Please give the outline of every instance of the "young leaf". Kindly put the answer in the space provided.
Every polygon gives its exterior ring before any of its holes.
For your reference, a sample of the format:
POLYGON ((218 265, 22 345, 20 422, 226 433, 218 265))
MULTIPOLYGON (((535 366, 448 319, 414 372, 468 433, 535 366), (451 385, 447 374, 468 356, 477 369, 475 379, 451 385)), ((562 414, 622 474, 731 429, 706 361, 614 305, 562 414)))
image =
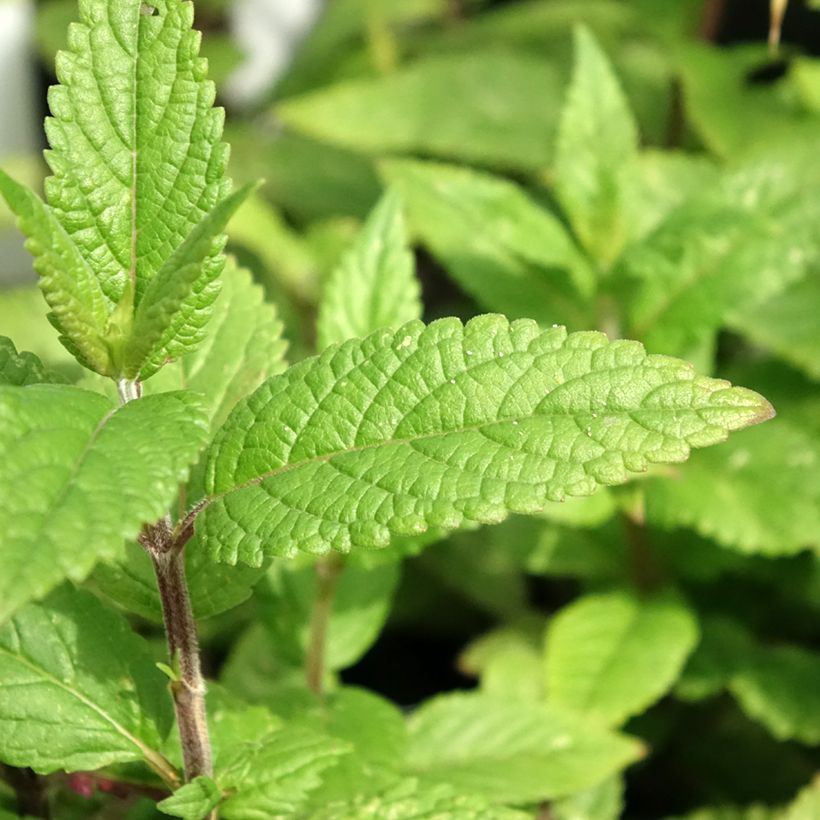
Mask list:
POLYGON ((553 170, 556 196, 567 214, 576 234, 583 245, 605 271, 618 257, 629 236, 628 206, 629 186, 634 184, 638 153, 638 136, 637 127, 624 94, 605 55, 588 29, 579 26, 575 32, 575 63, 571 82, 559 125, 553 170))
POLYGON ((396 326, 421 317, 420 288, 415 276, 413 255, 408 246, 400 197, 394 192, 388 192, 374 209, 353 246, 345 255, 325 286, 317 322, 318 345, 321 350, 331 344, 365 336, 383 327, 396 326))
POLYGON ((552 137, 557 117, 557 104, 560 94, 554 65, 543 57, 494 49, 424 59, 381 77, 349 81, 284 101, 276 107, 276 116, 293 128, 315 138, 366 153, 417 153, 525 171, 540 170, 549 163, 552 137), (487 88, 494 88, 493 105, 487 105, 487 88))
POLYGON ((820 542, 820 443, 813 431, 791 421, 788 405, 782 406, 785 412, 767 428, 764 435, 755 430, 750 430, 727 444, 717 459, 712 451, 695 454, 690 463, 680 467, 673 480, 652 479, 647 484, 646 507, 648 521, 664 527, 689 527, 727 547, 745 552, 773 555, 792 554, 820 542))
POLYGON ((630 717, 643 711, 671 688, 698 639, 697 622, 692 612, 680 602, 670 597, 643 600, 628 591, 585 596, 565 608, 551 622, 547 635, 545 662, 547 701, 608 725, 619 726, 630 717))
POLYGON ((411 229, 442 263, 447 271, 466 292, 486 309, 501 312, 513 318, 531 317, 545 324, 559 322, 581 329, 591 326, 587 302, 594 289, 594 276, 562 223, 548 211, 538 205, 517 186, 506 180, 460 167, 412 160, 391 160, 381 164, 384 177, 402 195, 411 229))
POLYGON ((205 266, 204 261, 218 256, 226 240, 221 234, 233 214, 255 186, 246 185, 221 201, 198 223, 184 241, 167 259, 147 285, 135 312, 130 337, 125 341, 124 360, 118 371, 125 377, 145 379, 157 371, 165 362, 196 348, 202 338, 218 289, 211 285, 215 275, 213 266, 205 266))
POLYGON ((23 386, 51 381, 47 372, 41 361, 34 354, 27 352, 18 353, 12 340, 4 336, 0 336, 0 385, 23 386))
POLYGON ((525 803, 564 796, 592 786, 640 757, 640 746, 636 741, 580 721, 558 708, 540 704, 517 704, 509 700, 474 694, 457 693, 438 697, 418 709, 409 720, 408 769, 427 783, 446 783, 465 792, 481 795, 498 802, 525 803))
POLYGON ((31 191, 13 180, 0 169, 0 192, 17 215, 20 229, 28 238, 27 247, 34 257, 34 265, 41 278, 40 283, 45 298, 51 309, 49 318, 60 334, 60 340, 83 365, 102 373, 113 372, 109 353, 105 340, 108 318, 113 302, 103 291, 93 271, 68 234, 49 208, 31 191))
POLYGON ((237 402, 249 394, 266 378, 284 370, 287 344, 282 337, 283 327, 274 305, 266 301, 262 288, 255 283, 250 273, 229 258, 221 278, 222 286, 202 343, 193 351, 186 354, 146 385, 146 392, 174 389, 187 389, 200 394, 213 430, 222 424, 237 402))
POLYGON ((161 518, 207 436, 207 424, 197 398, 187 393, 172 393, 140 399, 114 411, 106 397, 60 384, 0 388, 0 450, 4 455, 4 468, 0 477, 0 531, 3 535, 4 572, 0 576, 0 622, 26 601, 42 596, 66 577, 78 581, 86 577, 98 559, 114 555, 125 539, 135 539, 141 525, 161 518))
POLYGON ((210 811, 217 806, 222 798, 222 794, 216 783, 209 777, 199 776, 179 789, 171 796, 157 803, 157 808, 165 814, 185 820, 200 820, 204 817, 208 816, 210 811))
POLYGON ((134 0, 88 0, 80 5, 81 23, 70 26, 67 50, 57 55, 56 70, 60 85, 50 88, 49 100, 52 116, 45 122, 51 148, 46 157, 54 174, 46 182, 47 208, 32 194, 1 178, 2 190, 32 242, 43 278, 41 283, 67 347, 87 366, 109 376, 149 374, 166 358, 189 349, 196 343, 218 288, 214 281, 222 266, 220 233, 228 214, 208 215, 225 198, 229 185, 224 175, 228 148, 220 141, 224 112, 213 108, 214 85, 206 80, 207 62, 198 56, 200 35, 192 30, 193 5, 159 0, 149 7, 134 0), (140 315, 140 336, 129 341, 135 307, 140 315), (163 319, 168 331, 158 339, 156 324, 163 319), (140 313, 139 306, 146 294, 150 298, 140 313), (160 343, 156 349, 145 349, 151 342, 160 343), (135 352, 126 350, 136 340, 135 352), (178 276, 171 287, 166 280, 178 276))
POLYGON ((43 774, 59 770, 97 769, 115 762, 143 760, 168 781, 176 777, 170 764, 156 751, 172 725, 172 711, 162 674, 155 667, 146 641, 132 633, 127 623, 88 593, 63 587, 41 603, 28 605, 0 629, 0 760, 15 766, 28 766, 43 774))
POLYGON ((498 805, 466 789, 460 792, 447 784, 427 784, 416 778, 406 778, 398 781, 386 788, 375 792, 369 791, 345 801, 335 801, 327 803, 320 808, 304 815, 304 820, 373 820, 377 818, 388 818, 394 820, 467 820, 525 820, 532 815, 498 805))
POLYGON ((620 483, 652 462, 685 460, 690 448, 723 441, 728 431, 769 418, 773 410, 761 396, 721 381, 696 376, 685 362, 646 354, 637 342, 609 342, 602 333, 567 334, 564 327, 543 331, 533 322, 487 315, 463 324, 452 318, 424 327, 420 322, 334 347, 270 380, 234 410, 211 446, 206 481, 208 504, 196 522, 213 555, 221 561, 259 564, 265 555, 385 546, 392 534, 409 535, 434 527, 452 530, 466 522, 497 523, 511 511, 533 513, 565 495, 589 495, 601 484, 620 483))

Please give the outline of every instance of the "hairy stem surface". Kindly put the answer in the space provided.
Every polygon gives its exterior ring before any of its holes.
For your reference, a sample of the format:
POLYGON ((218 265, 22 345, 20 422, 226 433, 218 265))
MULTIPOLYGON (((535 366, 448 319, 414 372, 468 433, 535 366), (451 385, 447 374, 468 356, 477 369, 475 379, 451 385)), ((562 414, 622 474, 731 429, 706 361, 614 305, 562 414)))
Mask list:
MULTIPOLYGON (((159 589, 170 658, 177 677, 171 685, 181 742, 186 783, 201 775, 212 775, 213 771, 211 749, 205 707, 205 684, 201 669, 196 629, 186 581, 183 549, 156 549, 156 541, 149 550, 152 560, 159 589)), ((170 546, 170 527, 164 523, 153 529, 161 529, 161 544, 170 546)))

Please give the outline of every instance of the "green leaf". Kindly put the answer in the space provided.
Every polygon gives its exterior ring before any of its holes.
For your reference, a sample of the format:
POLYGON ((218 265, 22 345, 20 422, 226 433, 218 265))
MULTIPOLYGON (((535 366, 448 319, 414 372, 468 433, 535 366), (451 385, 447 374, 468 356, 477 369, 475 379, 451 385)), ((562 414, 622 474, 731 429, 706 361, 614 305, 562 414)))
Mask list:
POLYGON ((540 56, 494 48, 477 52, 425 58, 380 77, 347 81, 281 102, 274 111, 285 124, 312 137, 364 153, 416 153, 523 171, 536 171, 549 164, 552 138, 558 116, 559 82, 552 63, 540 56), (487 89, 493 88, 492 104, 488 104, 487 89))
POLYGON ((220 789, 210 777, 200 776, 184 785, 171 796, 157 803, 157 808, 165 814, 187 820, 199 820, 208 815, 210 811, 218 805, 222 797, 220 789))
POLYGON ((671 688, 698 639, 697 621, 688 607, 671 597, 642 599, 630 592, 621 591, 583 597, 559 612, 551 623, 547 635, 545 662, 547 698, 549 702, 609 725, 621 725, 630 717, 643 711, 671 688))
POLYGON ((805 275, 816 259, 818 245, 816 227, 820 214, 820 200, 813 185, 805 185, 788 164, 770 160, 745 168, 724 179, 719 188, 687 202, 675 211, 642 243, 626 254, 620 274, 635 280, 637 289, 629 307, 629 335, 640 339, 652 349, 672 355, 685 355, 730 318, 765 302, 805 275))
POLYGON ((388 192, 374 209, 353 246, 344 256, 325 286, 319 309, 317 329, 318 345, 320 349, 352 338, 363 337, 380 328, 400 325, 421 317, 420 286, 415 276, 413 255, 408 247, 400 198, 395 192, 388 192))
POLYGON ((637 342, 609 342, 602 333, 567 334, 564 327, 543 331, 532 321, 509 322, 491 314, 463 324, 452 318, 425 327, 419 322, 333 347, 265 383, 234 410, 211 446, 206 479, 208 503, 196 523, 216 559, 259 564, 265 556, 385 546, 392 535, 413 535, 432 527, 453 530, 466 522, 497 523, 510 512, 533 513, 565 495, 590 495, 599 485, 620 483, 652 462, 684 461, 690 448, 723 441, 728 431, 771 417, 771 406, 755 393, 695 374, 686 362, 648 355, 637 342))
POLYGON ((816 683, 820 678, 820 654, 797 646, 763 647, 751 657, 731 680, 729 688, 747 715, 763 724, 779 740, 796 740, 813 745, 820 745, 820 691, 816 683))
MULTIPOLYGON (((129 279, 134 283, 137 304, 151 279, 208 212, 225 196, 228 187, 224 177, 227 148, 220 140, 224 112, 213 108, 214 86, 206 78, 207 64, 198 54, 200 35, 192 29, 193 5, 159 0, 151 5, 156 13, 144 14, 141 5, 131 0, 85 0, 80 6, 81 23, 70 26, 68 48, 57 55, 56 66, 59 84, 48 91, 52 117, 46 122, 51 151, 46 156, 54 174, 46 183, 47 199, 57 217, 91 265, 108 301, 119 304, 129 279)), ((209 264, 219 266, 216 257, 209 264)))
POLYGON ((554 802, 550 808, 555 820, 618 820, 622 817, 624 810, 624 784, 622 778, 612 777, 591 788, 554 802))
POLYGON ((99 559, 114 557, 125 539, 134 539, 142 525, 162 517, 207 436, 207 424, 197 398, 187 393, 170 393, 134 401, 115 411, 104 396, 66 386, 0 387, 0 449, 5 455, 0 479, 0 531, 3 543, 4 571, 0 579, 0 622, 26 601, 42 596, 65 578, 82 581, 99 559))
POLYGON ((446 783, 465 792, 484 796, 498 802, 524 803, 565 796, 594 785, 637 759, 641 753, 640 744, 628 738, 582 722, 556 707, 538 704, 516 703, 507 698, 500 699, 476 694, 458 693, 438 697, 419 708, 409 719, 408 769, 427 783, 446 783))
POLYGON ((558 131, 553 171, 556 196, 567 214, 574 230, 582 244, 605 271, 618 256, 629 237, 629 189, 634 182, 638 152, 638 131, 626 98, 604 53, 587 28, 580 26, 575 29, 575 65, 558 131))
MULTIPOLYGON (((387 563, 370 569, 348 564, 339 572, 327 627, 325 665, 330 670, 342 669, 355 663, 376 640, 387 618, 399 578, 399 564, 387 563)), ((257 589, 261 620, 270 632, 283 658, 296 665, 303 666, 307 655, 317 585, 316 568, 312 566, 295 569, 279 561, 273 564, 266 578, 257 589)))
POLYGON ((792 285, 782 292, 753 307, 733 312, 728 320, 730 326, 754 343, 769 350, 779 357, 803 370, 814 379, 820 380, 820 335, 817 331, 817 307, 820 303, 820 276, 811 272, 806 278, 792 285))
POLYGON ((820 780, 816 777, 808 786, 799 793, 793 802, 788 805, 779 820, 811 820, 820 814, 820 780))
POLYGON ((465 791, 460 793, 447 784, 426 784, 416 778, 405 778, 376 793, 365 793, 346 801, 333 801, 305 815, 305 820, 377 820, 382 817, 394 820, 467 820, 523 820, 531 815, 493 804, 479 795, 465 791))
POLYGON ((0 336, 0 385, 22 386, 52 381, 42 363, 34 354, 27 352, 18 353, 12 340, 4 336, 0 336))
POLYGON ((70 26, 67 50, 57 54, 56 71, 60 84, 49 89, 50 116, 45 125, 51 148, 46 157, 54 175, 45 182, 48 207, 3 176, 0 185, 29 237, 43 279, 41 284, 64 342, 83 364, 105 375, 122 376, 123 355, 128 377, 143 369, 147 375, 167 357, 176 355, 195 344, 217 291, 214 280, 223 265, 221 231, 231 201, 223 202, 229 186, 224 174, 228 148, 220 141, 224 112, 213 108, 214 85, 206 80, 207 62, 198 56, 200 35, 192 30, 193 5, 157 0, 146 15, 143 4, 129 0, 86 0, 80 4, 80 23, 70 26), (135 307, 140 317, 136 351, 122 353, 131 331, 135 307), (157 323, 164 320, 166 332, 159 337, 157 323), (216 216, 207 216, 221 202, 216 216))
POLYGON ((781 406, 781 416, 768 426, 763 436, 756 430, 750 430, 715 451, 696 454, 689 463, 677 469, 673 479, 652 479, 647 483, 646 508, 647 519, 654 524, 665 527, 687 527, 726 546, 743 552, 773 555, 793 554, 809 546, 817 546, 820 529, 820 443, 815 433, 789 418, 788 406, 781 406))
POLYGON ((14 766, 28 766, 43 774, 59 770, 93 770, 115 762, 143 760, 158 772, 174 775, 171 766, 156 751, 172 725, 172 711, 162 674, 155 667, 147 643, 132 632, 124 620, 108 610, 89 593, 62 588, 41 603, 28 605, 0 629, 0 759, 14 766))
POLYGON ((350 751, 345 744, 316 732, 304 728, 284 725, 248 741, 235 743, 233 748, 218 760, 217 779, 221 787, 231 793, 220 807, 220 816, 228 820, 263 820, 277 816, 291 817, 309 793, 320 785, 322 772, 337 763, 338 758, 350 751))
MULTIPOLYGON (((237 566, 233 567, 214 563, 203 548, 201 541, 195 535, 185 546, 186 577, 194 616, 198 619, 208 618, 234 608, 249 598, 255 585, 265 573, 266 565, 259 567, 237 566)), ((157 624, 161 624, 163 620, 161 604, 152 562, 145 550, 135 542, 126 545, 124 554, 97 565, 87 582, 94 591, 101 594, 114 604, 157 624)))
POLYGON ((188 389, 200 394, 213 430, 222 424, 237 402, 249 394, 266 378, 285 370, 287 343, 282 337, 283 327, 274 304, 265 301, 263 289, 256 284, 249 272, 229 258, 221 279, 222 286, 202 343, 197 349, 185 355, 145 386, 146 393, 171 389, 188 389))
POLYGON ((557 218, 534 202, 520 187, 504 179, 455 166, 409 160, 392 160, 381 164, 384 177, 402 194, 411 230, 442 263, 450 276, 474 299, 486 309, 501 312, 513 318, 531 317, 545 324, 566 323, 579 330, 591 324, 587 301, 595 287, 593 274, 561 222, 557 218))
POLYGON ((212 265, 213 258, 218 258, 226 239, 221 234, 233 214, 256 186, 248 184, 219 202, 194 228, 182 243, 167 259, 148 283, 135 312, 130 337, 124 342, 123 363, 118 369, 125 377, 145 379, 154 373, 165 363, 195 349, 205 335, 204 328, 210 316, 212 304, 218 293, 212 282, 222 269, 222 264, 212 265))
POLYGON ((17 183, 0 170, 0 192, 17 216, 20 229, 28 238, 27 247, 34 257, 35 268, 41 277, 41 288, 51 310, 49 318, 60 334, 60 340, 84 366, 106 374, 112 370, 108 350, 104 341, 109 313, 114 305, 104 293, 92 270, 64 228, 52 212, 33 192, 17 183))

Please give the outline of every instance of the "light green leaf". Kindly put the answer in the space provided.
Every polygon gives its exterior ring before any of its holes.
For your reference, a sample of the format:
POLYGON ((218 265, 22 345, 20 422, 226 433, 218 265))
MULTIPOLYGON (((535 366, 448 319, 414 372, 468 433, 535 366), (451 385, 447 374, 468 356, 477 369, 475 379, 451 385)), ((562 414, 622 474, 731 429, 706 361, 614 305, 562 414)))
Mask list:
POLYGON ((551 623, 547 633, 545 662, 547 698, 549 702, 610 725, 621 725, 630 717, 643 711, 671 688, 698 639, 697 621, 690 609, 672 597, 642 599, 632 593, 621 591, 583 597, 559 612, 551 623))
POLYGON ((381 77, 347 81, 281 102, 275 109, 277 117, 294 129, 315 138, 366 153, 420 153, 524 171, 536 171, 548 165, 553 132, 558 117, 559 81, 553 64, 542 57, 494 48, 470 53, 425 58, 381 77), (492 98, 487 97, 487 88, 493 88, 492 98))
POLYGON ((112 372, 109 353, 104 340, 109 312, 114 304, 103 292, 92 270, 66 231, 51 211, 32 191, 17 183, 0 170, 0 192, 17 216, 20 229, 28 238, 27 247, 34 257, 35 267, 41 278, 40 284, 46 300, 51 308, 50 319, 60 334, 61 341, 83 365, 102 373, 112 372))
POLYGON ((84 0, 80 6, 80 23, 69 27, 68 50, 58 53, 56 67, 59 84, 48 91, 52 117, 46 122, 51 151, 46 156, 54 174, 46 183, 47 202, 93 269, 107 298, 116 305, 124 295, 129 278, 135 285, 137 305, 148 283, 199 222, 228 193, 224 173, 228 150, 220 140, 224 112, 213 108, 214 86, 206 78, 207 64, 198 54, 200 35, 192 29, 193 5, 160 0, 151 4, 156 13, 144 14, 141 4, 129 0, 84 0))
POLYGON ((409 160, 392 160, 381 164, 384 177, 402 194, 411 230, 443 264, 446 270, 467 293, 486 309, 501 312, 512 318, 532 317, 545 324, 565 323, 576 329, 590 327, 588 300, 594 288, 593 274, 561 222, 529 197, 519 186, 501 178, 455 166, 409 160))
POLYGON ((66 386, 0 387, 0 450, 4 455, 0 483, 0 529, 5 568, 0 580, 0 622, 26 601, 42 596, 66 577, 80 582, 99 559, 114 557, 125 539, 135 539, 142 524, 157 521, 165 512, 207 436, 207 424, 197 398, 187 393, 171 393, 142 399, 115 410, 104 396, 66 386))
POLYGON ((34 354, 27 352, 18 353, 11 339, 0 335, 0 384, 4 385, 21 386, 52 381, 42 363, 34 354))
POLYGON ((793 802, 788 805, 779 820, 813 820, 820 815, 820 779, 815 778, 808 786, 799 793, 793 802))
POLYGON ((638 759, 641 753, 640 744, 626 737, 588 724, 555 707, 538 704, 516 703, 507 698, 500 699, 477 694, 458 693, 436 697, 415 711, 409 721, 408 769, 427 783, 446 783, 458 789, 500 802, 523 803, 565 796, 592 786, 638 759))
POLYGON ((460 793, 447 784, 427 784, 416 778, 405 778, 378 792, 365 793, 346 801, 336 801, 328 803, 315 811, 305 814, 304 820, 379 820, 386 818, 393 820, 501 820, 525 820, 531 815, 493 804, 482 796, 466 791, 460 793))
POLYGON ((629 335, 640 339, 654 351, 683 356, 703 342, 704 337, 721 327, 729 317, 761 304, 804 276, 818 256, 817 225, 820 218, 820 200, 813 185, 804 185, 797 172, 786 163, 769 160, 738 171, 725 179, 717 190, 709 191, 677 208, 642 244, 636 246, 625 256, 620 274, 634 279, 638 288, 629 307, 629 335))
POLYGON ((388 192, 374 209, 353 246, 345 255, 326 283, 319 309, 317 324, 318 347, 322 349, 330 344, 343 342, 351 338, 363 337, 380 328, 400 325, 421 317, 420 286, 415 277, 413 254, 408 247, 400 198, 395 192, 388 192))
POLYGON ((162 674, 155 667, 146 641, 132 633, 124 620, 108 610, 90 594, 65 587, 57 591, 42 603, 28 605, 0 629, 0 760, 15 766, 29 766, 43 775, 58 770, 92 770, 120 761, 143 760, 163 776, 174 775, 171 766, 156 751, 172 725, 172 709, 162 674))
POLYGON ((820 303, 820 277, 814 269, 802 280, 756 306, 730 313, 728 322, 731 327, 754 343, 769 350, 779 357, 803 370, 812 378, 820 381, 820 335, 817 322, 817 307, 820 303))
POLYGON ((291 817, 310 792, 320 786, 322 772, 337 763, 339 757, 350 751, 346 744, 308 729, 284 725, 249 741, 237 743, 220 758, 217 773, 217 779, 221 787, 231 793, 220 807, 220 816, 228 820, 266 820, 276 816, 291 817))
POLYGON ((638 131, 627 100, 603 51, 587 28, 579 26, 575 32, 575 64, 557 135, 553 172, 556 196, 566 212, 578 239, 605 271, 619 255, 629 237, 629 187, 634 184, 638 151, 638 131))
POLYGON ((813 745, 820 745, 820 689, 816 683, 820 678, 820 654, 797 646, 762 647, 748 660, 730 682, 729 688, 746 714, 763 724, 778 740, 794 740, 813 745))
POLYGON ((246 185, 221 201, 201 220, 163 264, 146 286, 141 301, 137 305, 130 334, 124 343, 123 362, 119 370, 125 377, 145 379, 157 371, 163 364, 195 349, 204 337, 204 328, 210 316, 212 304, 218 293, 213 280, 221 272, 223 260, 220 254, 226 238, 221 234, 231 217, 255 186, 246 185))
POLYGON ((566 495, 590 495, 599 485, 620 483, 652 462, 684 461, 691 448, 723 441, 728 431, 771 417, 771 406, 758 395, 722 381, 697 376, 685 362, 646 354, 637 342, 610 342, 600 333, 567 334, 564 327, 543 331, 533 322, 486 315, 464 324, 450 318, 426 327, 419 322, 333 347, 265 383, 234 410, 211 446, 206 479, 208 503, 196 523, 212 554, 221 561, 259 564, 265 556, 385 546, 392 535, 413 535, 432 527, 450 530, 468 522, 497 523, 513 512, 534 513, 566 495))
POLYGON ((647 482, 646 509, 648 521, 663 527, 687 527, 726 546, 743 552, 773 555, 792 554, 820 542, 820 442, 815 434, 789 418, 788 407, 781 406, 782 416, 768 426, 763 436, 756 430, 748 431, 715 451, 696 454, 691 461, 677 470, 673 480, 657 478, 647 482))
POLYGON ((208 815, 210 811, 218 805, 222 797, 220 789, 210 777, 200 776, 184 785, 171 796, 157 803, 157 808, 165 814, 187 820, 200 820, 208 815))
MULTIPOLYGON (((390 562, 371 568, 348 564, 338 574, 327 630, 325 664, 329 670, 343 669, 355 663, 376 640, 387 618, 399 577, 399 564, 390 562)), ((303 665, 307 654, 317 585, 316 568, 312 566, 295 569, 281 562, 275 562, 257 590, 261 619, 272 635, 282 657, 296 665, 303 665)))
POLYGON ((224 112, 213 108, 215 89, 206 79, 207 62, 198 56, 200 36, 192 30, 193 4, 158 0, 150 7, 132 0, 84 0, 79 7, 81 22, 70 26, 67 50, 57 54, 56 71, 60 84, 49 89, 50 116, 45 125, 51 148, 46 157, 54 175, 46 180, 47 209, 32 193, 14 190, 7 177, 1 183, 31 240, 43 279, 41 283, 67 347, 82 363, 105 375, 122 376, 123 341, 129 337, 134 311, 148 292, 149 300, 140 315, 140 335, 137 353, 124 356, 128 376, 135 375, 133 355, 148 375, 167 356, 174 356, 194 345, 218 288, 212 283, 222 267, 220 219, 206 216, 226 195, 229 185, 224 175, 228 149, 220 141, 224 112), (169 263, 178 277, 173 285, 149 285, 169 263), (157 313, 170 325, 160 340, 156 331, 157 313), (159 342, 159 349, 143 350, 150 342, 159 342), (139 353, 156 358, 145 364, 139 353))
POLYGON ((186 354, 145 386, 146 392, 173 389, 188 389, 201 395, 212 429, 222 424, 237 402, 249 394, 266 378, 284 370, 287 344, 282 337, 283 328, 274 305, 265 301, 263 289, 255 283, 250 273, 229 258, 221 278, 221 289, 205 332, 205 338, 196 350, 186 354))

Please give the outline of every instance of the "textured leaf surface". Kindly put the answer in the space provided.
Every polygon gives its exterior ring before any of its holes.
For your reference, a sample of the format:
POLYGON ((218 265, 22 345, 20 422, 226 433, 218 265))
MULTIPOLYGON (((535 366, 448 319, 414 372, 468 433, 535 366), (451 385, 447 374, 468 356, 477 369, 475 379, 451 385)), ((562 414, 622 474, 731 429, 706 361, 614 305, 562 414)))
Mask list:
POLYGON ((99 768, 114 762, 160 758, 153 750, 159 746, 172 724, 172 711, 162 674, 157 670, 147 644, 132 632, 125 620, 106 609, 90 594, 66 588, 59 590, 42 603, 28 605, 0 629, 0 759, 14 766, 29 766, 41 773, 99 768))
POLYGON ((47 372, 41 361, 34 354, 27 352, 18 352, 12 340, 4 336, 0 336, 0 385, 23 386, 51 381, 47 372))
POLYGON ((638 130, 624 94, 605 55, 588 29, 579 26, 575 33, 575 65, 557 136, 554 168, 555 192, 581 242, 605 269, 617 258, 628 237, 628 220, 626 210, 629 185, 633 184, 638 151, 638 130))
POLYGON ((664 527, 688 527, 729 547, 742 551, 773 555, 795 553, 804 548, 820 544, 820 443, 813 432, 791 421, 787 406, 780 417, 768 425, 764 435, 758 430, 750 430, 714 452, 696 453, 690 463, 682 466, 672 479, 652 479, 647 486, 647 517, 651 522, 664 527))
POLYGON ((392 160, 381 164, 384 176, 402 194, 411 230, 442 263, 447 271, 468 294, 486 309, 501 312, 513 318, 531 317, 546 324, 563 323, 582 330, 590 325, 585 301, 592 291, 593 275, 561 222, 526 195, 520 187, 500 178, 455 166, 408 160, 392 160))
POLYGON ((432 527, 453 529, 466 522, 499 522, 509 511, 531 513, 566 495, 589 495, 601 484, 619 483, 651 462, 684 460, 692 447, 723 441, 728 431, 769 417, 772 409, 762 397, 722 381, 696 376, 685 362, 649 355, 636 342, 610 342, 598 333, 567 334, 564 328, 541 331, 533 321, 512 322, 489 314, 463 325, 457 320, 409 324, 395 332, 386 331, 330 349, 270 380, 236 408, 211 445, 206 482, 210 502, 196 522, 215 557, 228 562, 260 563, 265 555, 384 546, 392 534, 412 535, 432 527))
POLYGON ((0 191, 18 218, 18 225, 27 238, 27 249, 33 254, 35 267, 41 278, 40 283, 45 298, 51 309, 50 318, 60 334, 61 341, 84 365, 103 373, 112 371, 109 353, 104 340, 111 302, 103 292, 95 274, 63 227, 51 211, 32 191, 20 185, 0 170, 0 191))
POLYGON ((83 580, 100 557, 113 557, 125 539, 135 539, 141 525, 162 517, 206 438, 207 424, 196 397, 182 392, 144 398, 114 411, 106 397, 67 386, 0 387, 0 450, 5 454, 0 477, 0 528, 5 568, 0 581, 0 621, 25 602, 44 594, 64 579, 83 580))
POLYGON ((475 53, 428 58, 379 78, 348 81, 279 104, 275 112, 285 123, 310 136, 359 151, 371 153, 413 152, 529 171, 545 167, 550 161, 550 147, 558 113, 559 87, 554 66, 544 58, 496 50, 475 53), (487 94, 488 87, 494 89, 491 99, 487 94))
POLYGON ((349 751, 346 745, 322 734, 298 727, 284 726, 248 742, 236 744, 233 750, 221 759, 217 774, 218 781, 222 787, 236 793, 228 797, 220 808, 220 816, 228 820, 264 820, 276 816, 293 816, 296 808, 310 792, 321 784, 321 773, 349 751))
POLYGON ((146 391, 177 389, 188 389, 200 395, 213 429, 221 425, 236 403, 255 389, 264 379, 285 369, 286 342, 282 337, 283 327, 274 305, 265 301, 263 289, 255 283, 250 273, 229 259, 221 278, 221 291, 214 305, 211 319, 207 326, 205 338, 200 345, 146 384, 146 391))
POLYGON ((421 317, 420 286, 415 277, 414 258, 408 246, 400 197, 395 193, 388 192, 374 209, 353 246, 345 255, 325 286, 319 310, 317 330, 319 348, 366 335, 383 327, 396 326, 421 317))
POLYGON ((118 303, 130 277, 136 285, 137 303, 148 282, 205 215, 226 193, 224 170, 228 149, 220 141, 224 112, 213 108, 214 86, 205 79, 207 64, 197 55, 200 35, 192 30, 193 4, 160 0, 152 4, 156 14, 144 14, 141 5, 130 0, 88 0, 80 6, 81 23, 69 27, 68 49, 57 56, 56 67, 60 85, 50 88, 49 100, 52 116, 46 123, 51 149, 47 157, 54 174, 46 183, 47 202, 92 267, 109 302, 118 303))
POLYGON ((172 796, 161 801, 157 804, 157 808, 165 814, 187 820, 202 820, 213 808, 217 806, 222 797, 220 789, 210 777, 199 776, 176 791, 172 796))
POLYGON ((538 704, 517 704, 509 700, 473 694, 452 694, 438 697, 418 709, 409 720, 408 768, 429 783, 447 783, 458 789, 501 802, 523 803, 564 796, 594 785, 640 757, 640 746, 636 741, 578 721, 560 709, 538 704))
POLYGON ((447 784, 425 784, 414 778, 407 778, 376 794, 364 794, 347 801, 332 802, 317 810, 306 814, 304 820, 378 820, 383 817, 392 820, 474 820, 524 820, 530 815, 493 804, 483 797, 468 792, 460 793, 447 784))
POLYGON ((135 312, 131 334, 127 342, 121 371, 126 377, 144 379, 156 372, 164 363, 194 349, 203 337, 211 306, 219 290, 213 281, 222 269, 221 251, 225 241, 222 232, 235 211, 253 189, 252 185, 246 185, 217 204, 193 229, 183 242, 165 261, 148 284, 135 312))
POLYGON ((691 611, 682 603, 671 598, 642 599, 627 591, 584 597, 565 608, 554 618, 548 630, 545 657, 547 698, 549 702, 610 725, 621 725, 628 718, 643 711, 671 688, 698 639, 697 621, 691 611))

